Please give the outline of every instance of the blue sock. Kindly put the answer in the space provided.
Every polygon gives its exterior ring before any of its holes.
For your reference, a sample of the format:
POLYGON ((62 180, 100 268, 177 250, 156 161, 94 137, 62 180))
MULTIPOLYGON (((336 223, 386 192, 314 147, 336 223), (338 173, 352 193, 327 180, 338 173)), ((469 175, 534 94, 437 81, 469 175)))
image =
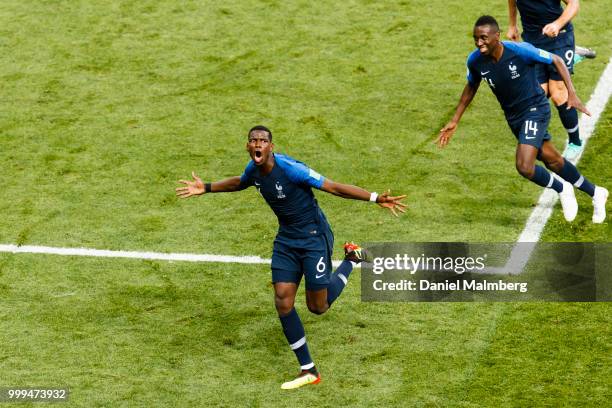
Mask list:
POLYGON ((340 295, 346 285, 348 281, 349 276, 353 269, 353 266, 351 262, 347 260, 344 260, 332 275, 329 284, 327 288, 327 301, 330 306, 340 295))
POLYGON ((295 308, 293 308, 286 316, 279 316, 284 333, 289 343, 290 347, 296 355, 302 370, 307 370, 313 368, 314 364, 309 352, 305 337, 304 327, 295 308))
POLYGON ((563 184, 549 173, 546 169, 538 165, 535 166, 535 171, 534 175, 530 180, 540 186, 550 188, 554 190, 559 193, 563 190, 563 184))
POLYGON ((580 146, 581 144, 579 133, 578 116, 576 108, 567 109, 567 103, 562 104, 564 105, 557 106, 558 113, 562 123, 568 133, 569 141, 574 144, 580 146))
POLYGON ((560 172, 558 173, 560 177, 572 184, 579 189, 583 191, 589 195, 589 196, 593 197, 595 190, 595 186, 588 180, 582 176, 578 170, 572 163, 567 160, 564 160, 564 165, 560 172))

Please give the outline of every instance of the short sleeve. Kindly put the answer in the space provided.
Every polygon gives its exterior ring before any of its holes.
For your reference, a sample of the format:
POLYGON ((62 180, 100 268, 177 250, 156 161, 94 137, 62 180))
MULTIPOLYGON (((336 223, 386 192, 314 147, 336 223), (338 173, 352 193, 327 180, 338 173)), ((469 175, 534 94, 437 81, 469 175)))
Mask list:
POLYGON ((553 57, 550 52, 534 47, 533 45, 527 42, 515 43, 510 42, 508 43, 504 43, 505 46, 509 46, 511 48, 526 62, 531 64, 535 63, 552 64, 553 62, 553 57))
POLYGON ((325 178, 317 172, 303 163, 283 155, 275 155, 276 159, 278 163, 285 172, 291 181, 297 184, 306 184, 317 189, 321 189, 325 178))
POLYGON ((467 80, 470 85, 474 86, 480 83, 481 79, 481 75, 479 70, 475 68, 475 64, 474 64, 479 52, 480 51, 476 50, 469 55, 466 61, 467 71, 467 80))
POLYGON ((245 189, 253 185, 253 181, 252 176, 254 172, 255 168, 253 161, 250 161, 247 165, 243 173, 240 177, 240 190, 245 189))

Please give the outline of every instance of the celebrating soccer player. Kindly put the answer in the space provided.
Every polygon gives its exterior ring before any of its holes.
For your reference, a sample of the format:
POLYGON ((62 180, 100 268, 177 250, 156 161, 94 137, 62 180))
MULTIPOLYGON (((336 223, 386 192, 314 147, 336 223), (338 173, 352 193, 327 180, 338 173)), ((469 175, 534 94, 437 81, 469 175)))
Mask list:
MULTIPOLYGON (((579 0, 563 0, 568 6, 564 9, 561 5, 561 0, 508 0, 509 12, 509 28, 506 36, 515 42, 519 40, 517 24, 517 7, 520 13, 523 30, 522 36, 524 41, 557 55, 564 61, 569 72, 573 74, 573 67, 577 50, 575 46, 574 31, 571 21, 579 11, 579 0)), ((568 91, 560 74, 553 65, 538 64, 536 69, 538 81, 557 107, 559 117, 568 134, 569 139, 565 157, 573 161, 579 155, 583 148, 579 133, 578 114, 575 108, 567 105, 568 91)), ((595 55, 593 51, 587 49, 585 55, 591 58, 595 55)))
POLYGON ((303 325, 294 307, 297 289, 303 274, 306 282, 306 301, 309 310, 316 314, 323 314, 340 295, 346 285, 354 264, 364 260, 365 252, 357 245, 349 242, 344 245, 345 259, 332 274, 332 254, 334 237, 330 227, 312 192, 312 187, 345 198, 375 202, 380 206, 388 209, 396 216, 405 211, 406 205, 401 202, 405 195, 390 196, 388 192, 379 195, 354 186, 331 181, 290 156, 273 153, 272 132, 264 126, 255 126, 248 133, 248 141, 246 147, 251 159, 242 175, 228 178, 214 183, 205 183, 192 172, 193 181, 181 180, 185 187, 176 188, 177 195, 182 198, 211 193, 239 191, 254 185, 279 219, 279 230, 274 242, 271 268, 275 294, 275 304, 285 335, 301 366, 301 373, 293 380, 282 384, 282 389, 291 389, 320 382, 320 376, 309 353, 303 325))
POLYGON ((593 223, 602 223, 605 219, 605 208, 608 192, 605 188, 594 185, 581 174, 572 163, 562 157, 550 141, 551 137, 547 130, 550 118, 550 107, 545 95, 537 80, 535 67, 539 64, 554 65, 564 82, 568 92, 567 107, 576 109, 590 115, 576 94, 567 68, 561 58, 546 51, 538 49, 528 43, 501 42, 498 22, 492 16, 482 16, 476 21, 473 31, 473 37, 477 49, 468 56, 467 63, 468 71, 466 84, 453 117, 441 130, 437 142, 440 147, 447 146, 464 112, 473 99, 482 81, 486 82, 495 95, 504 111, 507 122, 518 141, 516 152, 516 168, 522 176, 541 186, 554 189, 559 195, 565 219, 570 222, 576 217, 578 206, 574 193, 572 184, 592 197, 594 209, 592 219, 593 223), (545 166, 566 181, 561 182, 542 167, 535 164, 536 158, 544 162, 545 166))

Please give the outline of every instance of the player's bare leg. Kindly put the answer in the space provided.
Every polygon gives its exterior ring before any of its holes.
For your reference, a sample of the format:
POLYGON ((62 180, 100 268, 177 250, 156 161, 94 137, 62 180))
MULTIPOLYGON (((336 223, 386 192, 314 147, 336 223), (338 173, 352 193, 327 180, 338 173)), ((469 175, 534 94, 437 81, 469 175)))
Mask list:
POLYGON ((287 282, 277 282, 274 284, 275 296, 275 304, 284 333, 292 350, 296 355, 301 369, 300 374, 296 379, 282 384, 280 388, 287 389, 291 389, 298 388, 304 385, 318 383, 320 380, 313 361, 310 355, 307 344, 303 325, 294 307, 295 299, 298 287, 297 283, 287 282))
POLYGON ((325 313, 329 308, 328 299, 328 292, 327 287, 319 290, 306 290, 306 301, 309 311, 315 314, 319 315, 325 313))
POLYGON ((278 282, 274 284, 275 296, 275 306, 277 311, 280 316, 288 314, 294 306, 298 285, 294 283, 288 282, 278 282))
POLYGON ((539 153, 539 157, 546 166, 549 169, 558 174, 560 173, 563 167, 565 160, 552 143, 548 141, 544 141, 540 149, 539 153))
MULTIPOLYGON (((345 253, 345 259, 332 275, 330 279, 328 287, 317 290, 306 290, 306 300, 308 308, 312 313, 319 314, 325 313, 331 305, 339 296, 346 285, 351 272, 355 263, 359 263, 365 259, 366 253, 361 247, 353 243, 345 243, 344 247, 345 253)), ((293 389, 312 384, 317 384, 321 381, 321 377, 313 363, 309 364, 302 364, 299 354, 297 359, 300 359, 301 371, 295 379, 282 384, 281 388, 286 389, 293 389)), ((296 321, 291 317, 294 312, 293 303, 297 288, 287 287, 283 284, 276 283, 275 286, 275 291, 281 299, 285 293, 292 300, 282 307, 283 312, 290 308, 289 320, 296 321)), ((292 349, 297 352, 294 347, 305 345, 305 338, 292 344, 292 340, 300 336, 290 335, 285 331, 292 349)), ((290 328, 291 324, 284 321, 285 317, 280 317, 284 327, 290 328)), ((294 327, 296 323, 292 323, 294 327)), ((277 310, 282 310, 277 307, 277 310)))
POLYGON ((533 146, 525 144, 518 144, 517 146, 515 160, 516 168, 520 175, 530 180, 534 177, 535 173, 535 164, 538 153, 538 149, 533 146))
POLYGON ((331 276, 329 286, 323 289, 315 291, 306 290, 306 299, 309 310, 313 313, 317 314, 321 314, 326 312, 334 301, 338 298, 347 284, 351 272, 352 272, 354 265, 365 260, 367 252, 358 245, 352 242, 346 242, 344 245, 345 259, 331 276))
MULTIPOLYGON (((516 166, 517 170, 522 176, 543 187, 554 189, 559 195, 565 219, 570 222, 575 219, 578 209, 578 205, 574 193, 572 185, 568 183, 563 183, 553 177, 547 170, 540 166, 535 164, 539 152, 537 148, 533 146, 525 144, 518 144, 516 152, 516 166)), ((542 159, 542 150, 548 151, 551 156, 554 156, 554 152, 550 151, 550 148, 555 149, 549 142, 545 141, 539 155, 542 159)), ((550 160, 552 164, 552 157, 550 160)))
POLYGON ((566 103, 568 98, 568 92, 564 82, 555 80, 549 80, 548 87, 550 98, 557 106, 566 103))

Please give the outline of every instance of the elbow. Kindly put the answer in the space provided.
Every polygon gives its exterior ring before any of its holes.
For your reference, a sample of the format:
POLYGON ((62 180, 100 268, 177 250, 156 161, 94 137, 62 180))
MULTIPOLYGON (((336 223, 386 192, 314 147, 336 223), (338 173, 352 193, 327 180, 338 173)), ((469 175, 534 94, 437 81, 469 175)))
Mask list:
POLYGON ((337 183, 333 182, 326 182, 324 185, 325 189, 323 190, 329 193, 337 196, 342 194, 337 183))
POLYGON ((327 191, 333 195, 341 197, 345 196, 344 195, 344 193, 337 189, 333 189, 331 190, 327 191))

